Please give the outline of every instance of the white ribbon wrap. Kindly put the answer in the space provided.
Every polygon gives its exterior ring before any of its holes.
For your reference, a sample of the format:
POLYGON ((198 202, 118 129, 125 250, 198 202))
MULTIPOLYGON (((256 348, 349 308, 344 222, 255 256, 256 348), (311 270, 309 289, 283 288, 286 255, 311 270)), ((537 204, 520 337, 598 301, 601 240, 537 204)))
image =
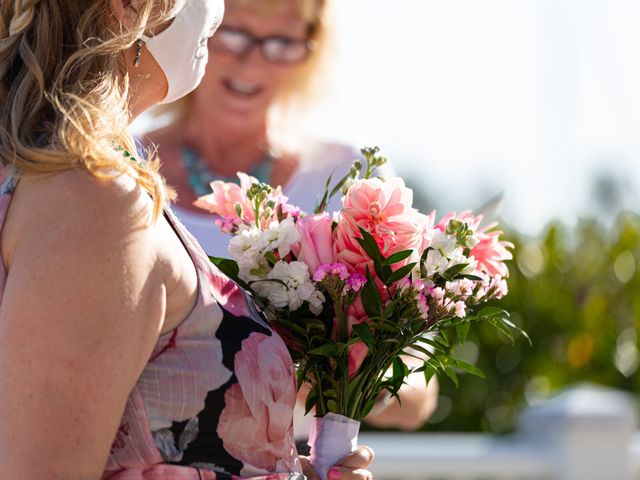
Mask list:
POLYGON ((327 480, 327 473, 330 468, 346 455, 354 451, 357 445, 360 422, 337 414, 329 413, 325 416, 315 418, 312 424, 308 444, 311 448, 311 464, 320 475, 323 480, 327 480))

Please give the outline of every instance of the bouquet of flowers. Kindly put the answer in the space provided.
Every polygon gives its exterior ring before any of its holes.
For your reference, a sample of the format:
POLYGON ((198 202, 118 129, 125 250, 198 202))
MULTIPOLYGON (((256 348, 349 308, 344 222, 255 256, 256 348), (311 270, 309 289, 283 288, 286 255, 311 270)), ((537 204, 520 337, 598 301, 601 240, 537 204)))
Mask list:
POLYGON ((494 225, 481 226, 482 218, 469 212, 447 214, 436 223, 435 213, 425 215, 412 207, 412 192, 400 178, 377 178, 374 171, 386 161, 376 148, 362 150, 364 161, 356 160, 348 174, 333 185, 330 177, 314 212, 308 215, 289 203, 279 188, 273 188, 239 172, 240 185, 216 181, 210 184, 214 193, 201 198, 194 204, 214 214, 221 230, 232 235, 229 248, 231 259, 211 258, 220 269, 252 294, 267 318, 283 338, 298 369, 298 386, 307 383, 310 388, 306 401, 307 412, 315 408, 316 418, 311 434, 312 462, 321 472, 354 447, 360 420, 367 415, 382 394, 396 397, 408 374, 420 371, 428 378, 437 373, 448 375, 456 384, 459 371, 483 375, 475 366, 452 356, 453 346, 464 341, 472 324, 479 322, 489 323, 511 339, 520 331, 510 320, 507 312, 485 304, 506 295, 508 270, 504 262, 511 259, 511 244, 503 240, 494 225), (330 197, 342 193, 342 209, 329 215, 326 210, 330 197))

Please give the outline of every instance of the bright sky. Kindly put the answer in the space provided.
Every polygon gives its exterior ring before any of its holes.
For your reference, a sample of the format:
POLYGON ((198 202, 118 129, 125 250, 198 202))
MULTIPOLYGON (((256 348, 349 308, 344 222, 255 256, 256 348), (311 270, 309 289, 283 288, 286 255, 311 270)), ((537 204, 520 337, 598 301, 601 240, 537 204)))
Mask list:
POLYGON ((501 211, 504 220, 528 233, 535 233, 553 216, 573 223, 578 215, 597 214, 592 199, 592 178, 600 172, 630 184, 623 197, 623 207, 640 209, 640 0, 337 0, 339 52, 332 89, 310 120, 308 130, 317 136, 345 141, 358 145, 380 145, 401 172, 423 188, 426 195, 440 211, 478 206, 498 191, 506 194, 501 211))

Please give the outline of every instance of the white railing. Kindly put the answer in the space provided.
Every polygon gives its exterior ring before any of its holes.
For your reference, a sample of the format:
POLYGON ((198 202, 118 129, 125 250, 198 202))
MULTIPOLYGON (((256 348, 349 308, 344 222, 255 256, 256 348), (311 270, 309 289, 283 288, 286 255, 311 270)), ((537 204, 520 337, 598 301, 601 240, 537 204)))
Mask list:
POLYGON ((569 390, 544 403, 528 409, 521 416, 517 432, 508 436, 450 434, 362 433, 360 443, 372 446, 377 455, 372 469, 376 480, 640 480, 640 433, 636 433, 637 415, 633 399, 624 393, 600 388, 583 386, 569 390))

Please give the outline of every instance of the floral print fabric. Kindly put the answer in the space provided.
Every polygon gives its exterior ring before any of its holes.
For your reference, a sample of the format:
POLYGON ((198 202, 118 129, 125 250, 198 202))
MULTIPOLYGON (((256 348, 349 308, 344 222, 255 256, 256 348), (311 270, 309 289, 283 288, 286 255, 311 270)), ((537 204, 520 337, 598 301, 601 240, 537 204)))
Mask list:
POLYGON ((217 479, 290 480, 303 479, 293 437, 293 410, 296 395, 294 366, 283 342, 264 320, 251 301, 239 287, 215 269, 195 240, 169 211, 168 217, 191 256, 198 272, 199 296, 193 311, 177 329, 161 337, 131 396, 117 436, 114 442, 104 478, 111 480, 217 479))
MULTIPOLYGON (((199 290, 196 306, 177 330, 161 336, 147 365, 130 395, 103 474, 103 480, 304 480, 293 440, 292 418, 295 399, 295 379, 292 361, 282 340, 267 324, 241 289, 216 269, 194 239, 169 211, 167 217, 189 253, 197 269, 199 290)), ((15 185, 13 179, 6 179, 0 190, 0 228, 4 221, 15 185)), ((6 274, 0 262, 0 296, 3 290, 6 274)))

